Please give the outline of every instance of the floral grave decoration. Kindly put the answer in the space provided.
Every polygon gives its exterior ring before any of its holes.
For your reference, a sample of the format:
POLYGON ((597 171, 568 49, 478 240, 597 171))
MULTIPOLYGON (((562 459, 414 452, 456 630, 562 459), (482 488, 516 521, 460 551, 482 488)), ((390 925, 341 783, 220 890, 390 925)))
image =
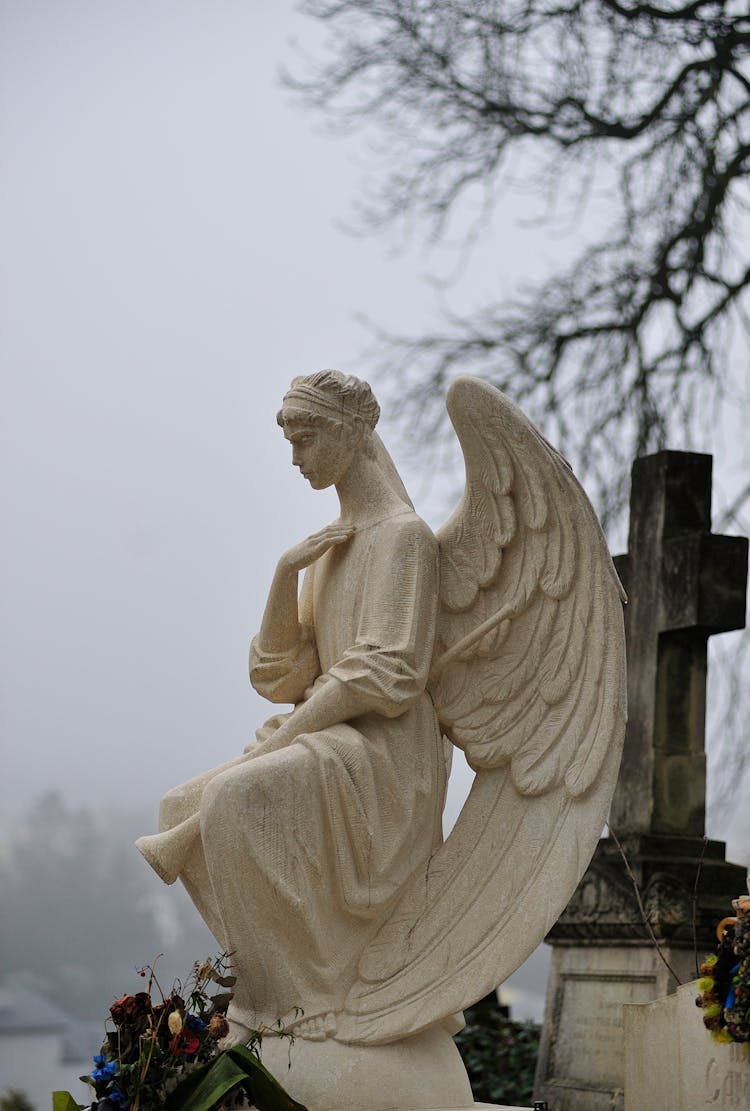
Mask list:
MULTIPOLYGON (((292 1037, 279 1028, 254 1030, 246 1044, 220 1048, 230 1029, 225 1015, 235 980, 228 973, 228 956, 224 955, 196 964, 184 987, 178 980, 169 994, 163 993, 151 964, 140 970, 141 977, 148 977, 145 991, 120 996, 110 1007, 112 1030, 108 1031, 100 1052, 93 1059, 94 1069, 81 1079, 92 1087, 95 1098, 85 1111, 215 1111, 251 1105, 261 1111, 307 1111, 301 1104, 293 1100, 261 1062, 260 1051, 264 1035, 292 1037)), ((69 1092, 53 1093, 53 1111, 83 1111, 69 1092)))
POLYGON ((701 993, 695 1003, 703 1009, 703 1022, 716 1041, 723 1043, 750 1043, 750 895, 740 897, 731 903, 737 915, 724 918, 717 927, 718 946, 716 952, 708 956, 700 967, 699 989, 701 993))

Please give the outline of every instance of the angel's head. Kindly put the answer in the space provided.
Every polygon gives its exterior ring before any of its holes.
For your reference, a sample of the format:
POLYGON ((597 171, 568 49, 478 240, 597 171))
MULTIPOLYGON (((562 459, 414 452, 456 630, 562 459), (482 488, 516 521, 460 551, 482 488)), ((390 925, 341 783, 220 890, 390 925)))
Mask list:
POLYGON ((314 374, 295 378, 282 403, 277 420, 292 447, 293 461, 314 489, 324 489, 339 482, 349 468, 356 454, 372 452, 372 434, 380 413, 379 406, 368 383, 336 370, 325 370, 314 374))

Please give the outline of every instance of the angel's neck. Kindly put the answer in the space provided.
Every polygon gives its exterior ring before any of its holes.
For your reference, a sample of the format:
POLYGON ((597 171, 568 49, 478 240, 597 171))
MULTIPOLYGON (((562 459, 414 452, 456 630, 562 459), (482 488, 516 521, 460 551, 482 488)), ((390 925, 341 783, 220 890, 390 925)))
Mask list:
POLYGON ((357 458, 336 487, 340 505, 340 517, 342 522, 361 526, 375 518, 384 517, 405 506, 403 502, 394 491, 374 459, 364 455, 357 458))

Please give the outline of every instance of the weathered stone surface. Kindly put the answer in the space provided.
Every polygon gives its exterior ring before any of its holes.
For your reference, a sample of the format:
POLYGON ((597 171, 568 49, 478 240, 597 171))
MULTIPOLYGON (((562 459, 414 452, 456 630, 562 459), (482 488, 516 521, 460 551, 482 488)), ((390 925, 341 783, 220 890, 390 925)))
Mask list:
POLYGON ((699 992, 695 983, 686 983, 671 996, 644 1004, 624 1006, 625 1111, 706 1111, 711 1108, 745 1111, 750 1107, 750 1056, 745 1045, 718 1045, 703 1026, 701 1012, 695 1007, 695 999, 699 992))
MULTIPOLYGON (((542 1040, 535 1084, 535 1097, 549 1101, 550 1108, 577 1111, 622 1111, 624 1082, 623 1005, 631 1003, 646 1002, 674 989, 676 985, 652 945, 554 946, 550 971, 542 1040)), ((665 946, 665 955, 679 977, 691 977, 694 965, 691 951, 665 946)))
POLYGON ((628 721, 620 776, 609 820, 618 833, 652 833, 702 837, 705 826, 705 712, 706 648, 709 635, 744 627, 748 549, 747 538, 711 535, 711 456, 666 451, 634 461, 632 476, 628 554, 615 559, 629 599, 625 620, 628 645, 628 721))
MULTIPOLYGON (((658 939, 693 950, 695 942, 700 950, 714 947, 716 923, 726 914, 727 893, 745 886, 745 869, 724 860, 724 842, 685 837, 631 834, 623 837, 621 843, 635 877, 653 932, 658 939)), ((650 937, 637 904, 632 881, 628 874, 621 854, 611 839, 603 839, 599 843, 591 863, 568 906, 548 935, 548 940, 555 945, 582 943, 596 944, 648 941, 650 937)))
POLYGON ((316 1111, 386 1111, 390 1109, 466 1108, 472 1106, 472 1095, 465 1069, 450 1035, 438 1026, 389 1045, 351 1046, 330 1038, 319 1042, 297 1037, 291 1047, 286 1039, 265 1038, 262 1047, 262 1062, 283 1084, 290 1095, 316 1111))

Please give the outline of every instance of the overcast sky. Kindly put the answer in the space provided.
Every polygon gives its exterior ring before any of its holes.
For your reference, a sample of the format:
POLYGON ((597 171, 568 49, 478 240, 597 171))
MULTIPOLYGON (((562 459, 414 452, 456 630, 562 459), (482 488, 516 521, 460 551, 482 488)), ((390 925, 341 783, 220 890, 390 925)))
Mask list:
MULTIPOLYGON (((9 464, 3 486, 3 519, 10 527, 5 583, 4 738, 14 757, 0 784, 2 806, 15 808, 51 784, 75 800, 156 799, 175 781, 239 751, 251 736, 260 708, 246 680, 247 643, 257 625, 275 559, 282 549, 335 514, 331 497, 314 495, 294 471, 274 416, 291 376, 329 365, 350 366, 362 338, 352 318, 359 306, 386 311, 403 296, 405 267, 388 263, 383 246, 344 238, 332 225, 351 199, 352 175, 343 147, 310 134, 310 121, 291 109, 274 76, 295 23, 287 3, 30 2, 2 7, 2 345, 9 387, 3 407, 3 441, 9 464)), ((415 280, 412 303, 426 297, 415 280)))
MULTIPOLYGON (((0 353, 3 365, 2 450, 3 589, 2 738, 4 757, 0 802, 5 825, 42 790, 58 786, 75 803, 156 803, 167 787, 241 751, 266 710, 247 682, 246 659, 278 553, 336 515, 334 496, 314 493, 294 470, 274 416, 291 376, 332 365, 355 373, 368 336, 354 318, 361 310, 394 329, 417 329, 434 318, 435 301, 423 274, 454 263, 446 254, 393 253, 393 241, 346 236, 340 230, 358 190, 364 153, 355 141, 329 138, 277 82, 278 66, 294 62, 293 38, 314 47, 319 31, 285 0, 161 0, 1 0, 0 5, 0 353)), ((519 201, 503 206, 456 293, 473 303, 510 284, 555 249, 540 233, 518 228, 519 201)), ((445 513, 445 497, 405 468, 419 510, 437 527, 445 513)))
MULTIPOLYGON (((0 805, 7 818, 51 785, 78 802, 156 801, 171 784, 242 750, 266 708, 248 687, 246 649, 259 620, 275 560, 283 549, 336 515, 334 495, 313 493, 291 466, 274 414, 292 375, 331 366, 357 372, 357 357, 370 340, 355 316, 361 310, 395 328, 419 327, 433 311, 434 297, 421 278, 429 262, 414 252, 394 256, 393 243, 347 236, 336 226, 351 216, 364 150, 322 134, 319 124, 295 106, 277 79, 278 66, 295 60, 292 37, 309 48, 318 32, 287 3, 34 0, 1 4, 0 160, 2 362, 4 368, 2 517, 7 529, 3 553, 3 741, 11 757, 0 780, 0 805)), ((488 248, 474 261, 473 291, 493 285, 496 265, 488 248)), ((445 499, 432 489, 433 524, 444 516, 445 499)), ((505 239, 518 234, 510 217, 505 239)), ((430 518, 429 498, 418 507, 430 518)))

